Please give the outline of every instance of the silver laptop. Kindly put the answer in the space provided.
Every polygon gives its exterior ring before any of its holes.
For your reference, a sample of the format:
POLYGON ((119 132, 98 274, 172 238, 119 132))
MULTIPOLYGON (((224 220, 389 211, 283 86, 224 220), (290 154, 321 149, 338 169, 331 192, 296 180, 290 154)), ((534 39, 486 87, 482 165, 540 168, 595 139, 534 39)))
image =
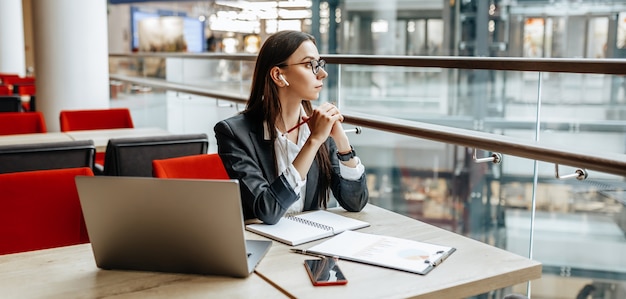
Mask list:
POLYGON ((97 266, 104 269, 116 269, 246 277, 251 273, 270 248, 272 241, 256 240, 245 240, 243 219, 238 182, 234 180, 211 180, 165 179, 139 177, 79 176, 75 180, 86 224, 97 266))

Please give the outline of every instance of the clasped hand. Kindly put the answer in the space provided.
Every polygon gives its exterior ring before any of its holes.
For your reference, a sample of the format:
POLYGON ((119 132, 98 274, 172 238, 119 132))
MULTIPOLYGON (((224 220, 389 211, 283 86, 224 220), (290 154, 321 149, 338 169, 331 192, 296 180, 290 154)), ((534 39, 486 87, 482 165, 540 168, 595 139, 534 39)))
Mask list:
POLYGON ((307 124, 311 132, 311 137, 318 138, 321 140, 325 140, 328 136, 332 137, 335 141, 342 138, 347 138, 341 124, 341 122, 345 119, 337 107, 331 103, 326 102, 314 109, 311 115, 302 117, 302 121, 307 121, 307 124))

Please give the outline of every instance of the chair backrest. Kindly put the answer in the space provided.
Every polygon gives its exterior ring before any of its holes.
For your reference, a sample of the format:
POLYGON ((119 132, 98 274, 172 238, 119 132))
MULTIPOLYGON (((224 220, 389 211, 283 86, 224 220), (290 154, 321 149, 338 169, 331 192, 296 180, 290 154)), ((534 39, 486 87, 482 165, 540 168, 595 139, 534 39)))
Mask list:
POLYGON ((22 110, 22 104, 21 100, 19 96, 0 96, 0 112, 21 112, 22 110))
POLYGON ((23 96, 29 96, 27 101, 22 101, 21 105, 22 107, 22 111, 35 111, 35 99, 36 87, 34 83, 17 83, 13 85, 13 94, 20 96, 21 99, 24 100, 23 96))
POLYGON ((114 138, 109 140, 107 146, 105 156, 104 175, 119 176, 129 176, 152 177, 152 161, 156 159, 162 159, 192 155, 206 154, 208 149, 208 136, 204 134, 180 134, 134 138, 114 138))
POLYGON ((210 154, 204 154, 157 160, 153 160, 152 164, 153 168, 153 176, 159 178, 177 178, 200 179, 230 179, 220 157, 217 153, 212 153, 210 154))
POLYGON ((88 168, 70 168, 66 169, 44 170, 0 174, 0 189, 2 193, 0 197, 0 254, 5 254, 85 243, 89 242, 75 183, 75 177, 79 175, 93 176, 92 170, 88 168))
POLYGON ((9 86, 5 85, 0 85, 0 95, 12 95, 13 93, 9 86))
POLYGON ((114 108, 110 109, 75 110, 65 110, 60 112, 60 127, 62 132, 81 130, 112 129, 119 128, 133 128, 134 126, 130 112, 130 110, 126 108, 114 108))
POLYGON ((3 84, 6 85, 26 84, 35 84, 35 78, 33 77, 21 77, 9 76, 3 78, 3 84))
POLYGON ((27 95, 31 96, 36 94, 36 85, 32 84, 17 84, 19 85, 14 85, 14 93, 18 94, 19 95, 27 95))
POLYGON ((42 143, 28 144, 0 145, 0 173, 19 172, 25 171, 86 167, 93 170, 94 164, 94 158, 96 149, 92 140, 81 140, 77 141, 49 142, 42 143))
POLYGON ((5 112, 0 114, 0 135, 24 134, 35 133, 43 133, 47 132, 46 126, 43 114, 40 112, 5 112))
POLYGON ((7 79, 15 78, 19 78, 20 77, 18 74, 10 73, 0 73, 0 83, 2 83, 4 85, 8 85, 6 82, 7 79))

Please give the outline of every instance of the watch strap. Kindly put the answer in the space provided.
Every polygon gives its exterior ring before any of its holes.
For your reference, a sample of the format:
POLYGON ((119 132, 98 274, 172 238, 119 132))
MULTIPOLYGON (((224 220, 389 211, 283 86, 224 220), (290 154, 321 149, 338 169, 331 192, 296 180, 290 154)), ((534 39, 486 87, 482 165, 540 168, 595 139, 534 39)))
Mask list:
POLYGON ((355 157, 356 155, 354 148, 350 144, 350 151, 346 153, 343 153, 343 154, 338 151, 337 152, 337 156, 340 161, 346 162, 355 157))

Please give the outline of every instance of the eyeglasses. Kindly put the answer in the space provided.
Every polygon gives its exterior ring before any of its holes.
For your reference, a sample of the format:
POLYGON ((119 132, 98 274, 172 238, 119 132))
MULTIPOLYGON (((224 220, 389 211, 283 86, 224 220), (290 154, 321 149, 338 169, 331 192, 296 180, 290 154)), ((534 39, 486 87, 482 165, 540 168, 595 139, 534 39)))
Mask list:
POLYGON ((300 65, 309 64, 314 75, 316 75, 319 73, 320 69, 325 69, 326 63, 326 61, 322 59, 318 60, 312 60, 305 62, 298 63, 292 64, 287 64, 281 63, 283 64, 278 64, 277 66, 282 68, 283 67, 294 65, 300 65))

